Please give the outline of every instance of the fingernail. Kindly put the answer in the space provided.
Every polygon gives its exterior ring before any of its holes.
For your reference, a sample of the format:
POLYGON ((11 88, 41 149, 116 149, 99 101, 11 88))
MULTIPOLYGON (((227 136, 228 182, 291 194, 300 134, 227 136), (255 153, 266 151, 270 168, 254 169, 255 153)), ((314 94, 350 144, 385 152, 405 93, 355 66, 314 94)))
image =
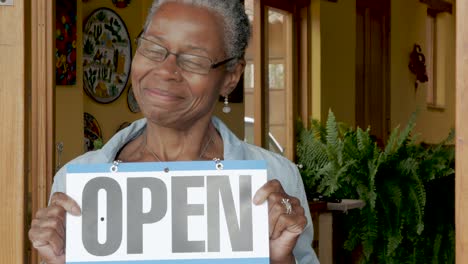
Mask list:
POLYGON ((35 241, 33 241, 32 244, 34 248, 40 247, 41 245, 39 242, 35 241))
POLYGON ((253 201, 253 202, 255 205, 259 205, 260 203, 260 199, 256 196, 254 196, 253 201))
POLYGON ((81 211, 79 207, 75 206, 73 206, 71 210, 71 213, 76 216, 77 216, 81 215, 81 211))

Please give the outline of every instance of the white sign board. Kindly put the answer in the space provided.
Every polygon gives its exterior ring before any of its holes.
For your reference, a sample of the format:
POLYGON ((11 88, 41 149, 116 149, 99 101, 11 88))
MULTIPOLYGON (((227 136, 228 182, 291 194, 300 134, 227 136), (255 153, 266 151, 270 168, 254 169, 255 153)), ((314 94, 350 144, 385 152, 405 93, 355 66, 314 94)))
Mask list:
POLYGON ((121 163, 111 169, 113 164, 71 165, 67 166, 66 193, 79 204, 82 210, 82 215, 78 217, 68 214, 66 222, 66 262, 70 264, 81 263, 138 263, 185 264, 218 263, 242 263, 265 264, 269 263, 268 208, 266 202, 258 207, 251 202, 256 191, 267 182, 266 165, 264 161, 222 161, 223 168, 218 167, 214 161, 199 161, 195 162, 121 163))
POLYGON ((0 0, 0 6, 5 5, 5 6, 9 5, 7 6, 12 6, 14 5, 13 0, 0 0))

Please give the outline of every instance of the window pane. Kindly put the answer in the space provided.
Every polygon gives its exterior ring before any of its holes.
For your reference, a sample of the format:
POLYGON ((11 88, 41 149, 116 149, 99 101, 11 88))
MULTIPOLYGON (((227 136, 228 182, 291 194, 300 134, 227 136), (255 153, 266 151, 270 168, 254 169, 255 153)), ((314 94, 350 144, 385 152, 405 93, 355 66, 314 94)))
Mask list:
POLYGON ((272 89, 284 89, 285 84, 284 79, 284 65, 282 62, 276 63, 270 59, 269 64, 269 88, 272 89))
POLYGON ((287 41, 292 41, 287 37, 286 24, 286 19, 288 14, 276 9, 268 8, 268 61, 269 80, 268 87, 269 96, 268 109, 269 144, 268 148, 272 151, 282 154, 286 141, 287 132, 286 113, 286 102, 287 98, 286 89, 286 76, 287 46, 287 41))

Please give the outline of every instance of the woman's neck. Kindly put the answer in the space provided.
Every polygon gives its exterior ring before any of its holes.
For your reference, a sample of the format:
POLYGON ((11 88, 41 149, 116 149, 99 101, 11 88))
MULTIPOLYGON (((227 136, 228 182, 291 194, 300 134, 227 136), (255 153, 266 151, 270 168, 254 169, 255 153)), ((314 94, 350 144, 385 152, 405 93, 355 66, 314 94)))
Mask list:
POLYGON ((154 161, 196 160, 211 159, 215 157, 222 158, 222 141, 210 119, 198 122, 185 129, 177 129, 162 127, 152 122, 148 122, 143 137, 141 150, 143 155, 148 154, 154 158, 154 161))

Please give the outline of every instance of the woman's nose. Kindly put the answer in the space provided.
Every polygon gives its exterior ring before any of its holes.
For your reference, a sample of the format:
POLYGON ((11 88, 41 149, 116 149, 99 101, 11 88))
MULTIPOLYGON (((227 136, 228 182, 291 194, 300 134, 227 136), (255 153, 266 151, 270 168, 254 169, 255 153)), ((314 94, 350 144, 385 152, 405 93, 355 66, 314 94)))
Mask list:
POLYGON ((168 53, 166 59, 156 65, 155 65, 153 70, 165 78, 170 78, 178 80, 180 80, 180 71, 181 71, 177 64, 177 57, 176 55, 172 53, 168 53))

